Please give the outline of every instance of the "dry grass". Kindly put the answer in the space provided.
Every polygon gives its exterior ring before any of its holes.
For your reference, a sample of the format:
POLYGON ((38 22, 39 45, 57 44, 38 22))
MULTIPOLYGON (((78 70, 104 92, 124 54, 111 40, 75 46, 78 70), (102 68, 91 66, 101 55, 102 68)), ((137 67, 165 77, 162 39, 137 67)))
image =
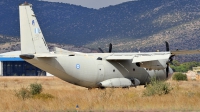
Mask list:
POLYGON ((124 89, 119 88, 115 89, 97 90, 99 89, 88 90, 84 88, 72 85, 57 78, 53 77, 0 77, 0 111, 31 111, 35 112, 35 111, 39 112, 48 111, 76 111, 76 105, 79 104, 79 111, 139 111, 137 110, 144 111, 200 111, 200 86, 198 81, 190 81, 180 82, 168 81, 172 84, 173 89, 170 94, 165 95, 161 96, 157 96, 145 97, 142 95, 145 88, 142 86, 136 88, 124 89), (42 84, 43 88, 44 88, 43 93, 47 93, 51 94, 56 97, 52 99, 38 99, 32 98, 25 100, 20 99, 15 96, 15 91, 23 87, 28 87, 32 83, 36 82, 42 84))

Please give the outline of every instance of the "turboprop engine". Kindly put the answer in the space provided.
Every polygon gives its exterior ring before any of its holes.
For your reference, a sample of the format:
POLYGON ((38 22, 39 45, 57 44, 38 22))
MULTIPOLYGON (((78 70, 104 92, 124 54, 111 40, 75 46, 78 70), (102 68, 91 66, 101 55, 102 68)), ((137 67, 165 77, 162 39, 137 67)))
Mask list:
POLYGON ((122 87, 127 87, 136 86, 140 84, 140 81, 138 79, 134 78, 135 79, 121 78, 112 78, 114 79, 110 79, 100 82, 99 85, 101 87, 107 87, 105 88, 110 87, 110 88, 113 87, 117 87, 115 88, 122 87))
POLYGON ((136 64, 138 67, 142 67, 146 68, 150 70, 152 69, 157 70, 165 69, 167 67, 166 62, 165 60, 160 61, 162 60, 154 60, 156 61, 144 62, 140 63, 136 63, 136 64))

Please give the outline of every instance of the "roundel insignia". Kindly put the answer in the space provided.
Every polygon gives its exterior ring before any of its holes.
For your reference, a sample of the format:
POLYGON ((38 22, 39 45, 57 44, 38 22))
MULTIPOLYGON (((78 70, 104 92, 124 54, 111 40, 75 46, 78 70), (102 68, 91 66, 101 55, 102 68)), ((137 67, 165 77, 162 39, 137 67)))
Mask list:
POLYGON ((36 21, 32 20, 32 25, 35 26, 35 22, 36 21))
POLYGON ((79 69, 80 69, 80 65, 78 64, 76 64, 76 68, 79 69))

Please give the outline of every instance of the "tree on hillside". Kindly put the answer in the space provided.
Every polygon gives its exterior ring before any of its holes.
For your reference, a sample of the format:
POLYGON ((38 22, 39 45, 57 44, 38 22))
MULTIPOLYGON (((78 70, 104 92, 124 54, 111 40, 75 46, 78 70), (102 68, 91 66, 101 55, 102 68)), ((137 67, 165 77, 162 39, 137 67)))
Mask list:
POLYGON ((177 61, 173 61, 173 65, 170 65, 170 66, 173 70, 175 72, 187 72, 188 70, 192 70, 193 66, 194 67, 200 66, 200 62, 186 62, 181 64, 177 61))

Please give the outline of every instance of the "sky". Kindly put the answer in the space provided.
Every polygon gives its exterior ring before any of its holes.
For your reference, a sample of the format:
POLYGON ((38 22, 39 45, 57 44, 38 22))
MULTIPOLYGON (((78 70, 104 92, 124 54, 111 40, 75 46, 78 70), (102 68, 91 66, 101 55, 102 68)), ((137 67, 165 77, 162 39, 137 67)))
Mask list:
POLYGON ((133 0, 43 0, 43 1, 58 2, 68 3, 76 5, 80 5, 84 7, 92 8, 97 9, 104 7, 108 7, 110 5, 116 5, 124 2, 131 1, 135 1, 133 0))

